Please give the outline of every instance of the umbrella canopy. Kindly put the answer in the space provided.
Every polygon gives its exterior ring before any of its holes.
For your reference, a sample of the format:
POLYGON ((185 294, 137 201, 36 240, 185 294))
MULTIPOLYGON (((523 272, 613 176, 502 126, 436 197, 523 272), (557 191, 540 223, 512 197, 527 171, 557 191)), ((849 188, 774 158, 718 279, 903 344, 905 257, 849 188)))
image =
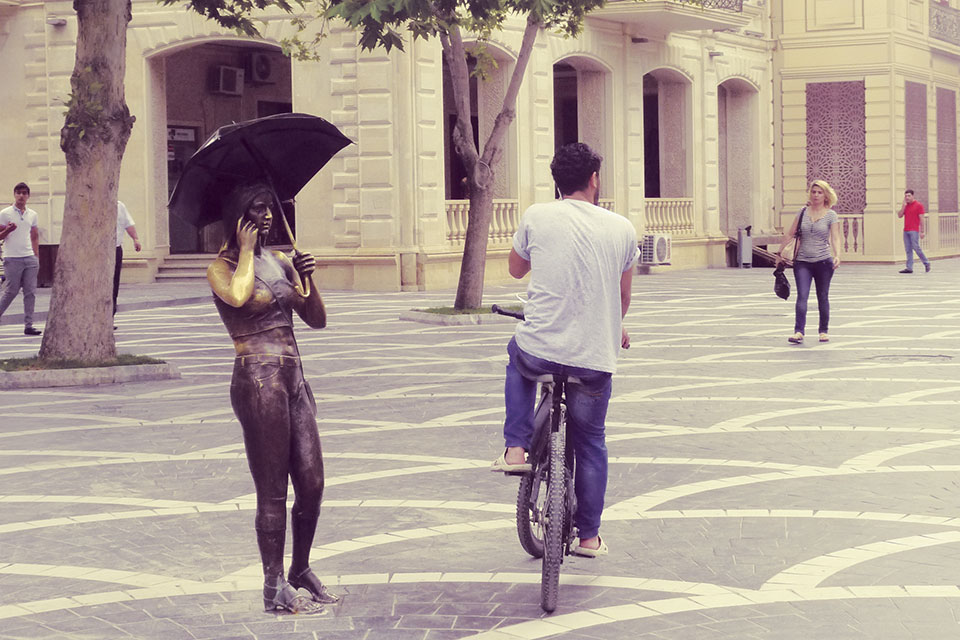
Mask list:
POLYGON ((221 220, 221 209, 226 197, 235 186, 260 181, 270 184, 281 201, 292 199, 315 174, 339 151, 352 142, 333 125, 322 118, 306 114, 286 113, 224 126, 218 129, 187 162, 170 198, 170 212, 199 227, 221 220))

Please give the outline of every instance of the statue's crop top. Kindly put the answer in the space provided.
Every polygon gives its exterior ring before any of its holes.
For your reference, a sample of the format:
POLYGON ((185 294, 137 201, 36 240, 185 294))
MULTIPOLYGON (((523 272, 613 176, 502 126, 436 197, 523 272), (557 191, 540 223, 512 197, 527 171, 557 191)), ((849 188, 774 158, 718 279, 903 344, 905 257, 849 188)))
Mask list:
MULTIPOLYGON (((240 307, 233 307, 214 295, 214 301, 223 322, 230 336, 234 339, 259 333, 280 327, 293 327, 292 314, 293 301, 299 294, 285 272, 279 260, 265 249, 263 255, 254 257, 254 287, 251 297, 240 307)), ((223 252, 217 259, 223 259, 235 267, 237 263, 235 253, 223 252)))

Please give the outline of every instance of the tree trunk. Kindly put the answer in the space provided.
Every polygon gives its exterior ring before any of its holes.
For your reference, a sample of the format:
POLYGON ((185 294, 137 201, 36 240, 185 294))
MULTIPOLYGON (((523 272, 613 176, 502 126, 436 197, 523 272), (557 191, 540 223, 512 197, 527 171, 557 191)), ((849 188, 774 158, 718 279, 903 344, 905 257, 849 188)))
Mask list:
POLYGON ((117 186, 122 158, 134 121, 124 100, 126 29, 131 17, 131 0, 74 0, 79 26, 75 67, 71 80, 72 91, 64 126, 61 132, 61 147, 66 156, 66 199, 60 245, 55 270, 50 308, 40 352, 42 360, 70 359, 91 362, 99 362, 116 358, 116 351, 112 327, 112 285, 115 256, 117 209, 117 186))
MULTIPOLYGON (((542 26, 532 14, 528 18, 520 49, 501 108, 479 158, 457 139, 465 137, 454 132, 455 147, 467 169, 471 195, 467 229, 454 309, 479 308, 482 303, 486 254, 489 230, 493 209, 492 202, 496 170, 501 160, 507 132, 516 115, 516 100, 538 33, 542 26)), ((447 39, 441 38, 451 71, 451 78, 456 98, 458 123, 470 123, 469 79, 466 73, 465 54, 459 29, 452 28, 447 39), (459 63, 462 58, 462 70, 458 75, 453 64, 459 63)))
POLYGON ((475 180, 471 180, 471 193, 467 227, 457 292, 454 306, 455 310, 479 308, 482 303, 486 253, 490 226, 493 210, 492 187, 482 188, 474 184, 475 180))

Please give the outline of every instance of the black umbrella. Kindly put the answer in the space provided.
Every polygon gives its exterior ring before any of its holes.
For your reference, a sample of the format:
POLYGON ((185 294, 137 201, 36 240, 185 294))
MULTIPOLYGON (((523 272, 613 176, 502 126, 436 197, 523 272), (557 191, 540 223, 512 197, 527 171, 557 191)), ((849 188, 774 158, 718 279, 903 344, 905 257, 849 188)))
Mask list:
MULTIPOLYGON (((262 180, 271 186, 280 202, 292 199, 319 170, 339 151, 352 142, 333 125, 322 118, 306 114, 289 113, 275 115, 220 127, 188 160, 170 198, 169 211, 199 227, 221 220, 221 208, 227 196, 234 187, 262 180)), ((277 213, 286 222, 281 210, 277 213)))

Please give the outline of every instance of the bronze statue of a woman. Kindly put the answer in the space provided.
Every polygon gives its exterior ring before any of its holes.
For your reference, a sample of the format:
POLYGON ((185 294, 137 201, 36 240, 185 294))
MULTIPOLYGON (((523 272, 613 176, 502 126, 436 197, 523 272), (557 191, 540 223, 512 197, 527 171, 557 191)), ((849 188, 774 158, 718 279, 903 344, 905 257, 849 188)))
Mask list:
POLYGON ((313 329, 326 326, 325 306, 311 278, 316 264, 310 253, 296 253, 292 261, 285 254, 265 248, 264 243, 273 221, 273 192, 263 184, 235 187, 225 203, 222 218, 229 237, 207 273, 219 314, 235 345, 237 355, 230 390, 232 406, 242 427, 247 458, 256 489, 257 503, 255 526, 264 574, 263 598, 265 610, 310 614, 323 613, 323 603, 335 603, 339 598, 328 591, 309 567, 309 555, 317 526, 324 483, 323 463, 313 394, 303 375, 299 351, 294 335, 292 315, 293 310, 313 329), (295 498, 291 513, 293 549, 289 575, 284 579, 283 570, 288 474, 293 483, 295 498), (309 598, 297 591, 306 588, 309 598))

